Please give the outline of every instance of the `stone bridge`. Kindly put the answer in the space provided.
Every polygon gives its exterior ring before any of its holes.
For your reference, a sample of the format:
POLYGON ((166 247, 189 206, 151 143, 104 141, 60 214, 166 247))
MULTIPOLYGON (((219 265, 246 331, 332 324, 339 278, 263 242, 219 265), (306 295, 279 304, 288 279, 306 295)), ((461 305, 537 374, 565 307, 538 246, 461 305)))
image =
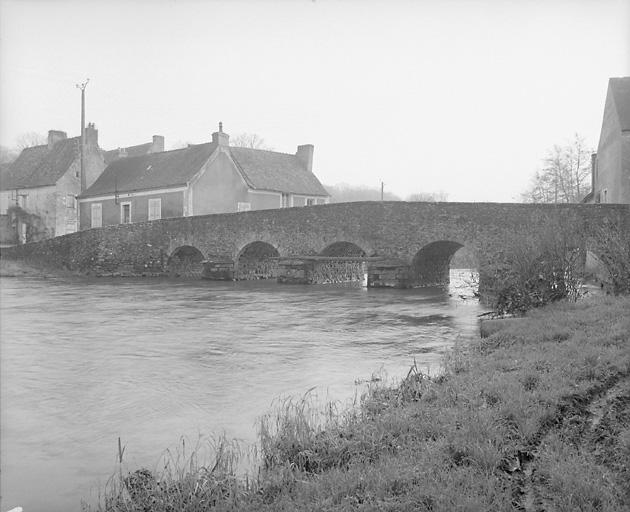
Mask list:
POLYGON ((312 272, 324 274, 317 282, 341 280, 357 278, 357 265, 369 266, 373 286, 424 286, 448 282, 449 263, 456 251, 465 246, 474 252, 480 265, 491 261, 502 248, 506 234, 521 229, 536 231, 542 219, 550 215, 581 224, 586 233, 606 219, 622 219, 630 224, 630 205, 596 204, 535 205, 510 203, 449 203, 359 202, 179 218, 98 228, 3 250, 2 257, 44 260, 70 269, 102 275, 203 275, 210 278, 234 278, 238 279, 276 277, 279 266, 290 272, 310 266, 312 272))

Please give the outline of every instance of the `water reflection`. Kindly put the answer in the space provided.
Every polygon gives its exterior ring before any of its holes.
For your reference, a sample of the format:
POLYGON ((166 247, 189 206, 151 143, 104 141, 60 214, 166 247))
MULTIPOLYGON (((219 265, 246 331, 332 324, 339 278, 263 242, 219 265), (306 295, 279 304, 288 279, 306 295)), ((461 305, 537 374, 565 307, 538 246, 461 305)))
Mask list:
POLYGON ((94 482, 106 480, 114 468, 118 436, 127 446, 127 462, 152 467, 166 447, 176 444, 180 437, 219 432, 251 442, 255 440, 254 422, 279 395, 300 395, 316 385, 320 394, 343 400, 356 394, 355 380, 366 380, 381 369, 393 376, 404 376, 415 358, 420 368, 439 368, 440 355, 456 338, 476 335, 477 303, 437 289, 405 290, 369 290, 356 285, 284 286, 270 281, 223 283, 163 279, 145 280, 104 279, 67 281, 19 278, 1 280, 2 511, 19 505, 28 511, 79 510, 79 499, 88 499, 94 482))

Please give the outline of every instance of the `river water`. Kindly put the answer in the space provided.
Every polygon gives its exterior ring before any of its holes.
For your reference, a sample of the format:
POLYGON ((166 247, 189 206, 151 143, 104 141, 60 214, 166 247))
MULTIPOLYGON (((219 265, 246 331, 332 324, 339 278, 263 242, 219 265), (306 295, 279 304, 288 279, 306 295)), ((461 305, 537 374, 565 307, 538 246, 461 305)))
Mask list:
POLYGON ((357 283, 341 285, 278 285, 274 281, 214 282, 186 279, 78 279, 1 278, 0 283, 1 396, 1 512, 20 506, 27 512, 79 511, 81 500, 94 503, 99 489, 115 469, 119 436, 125 446, 126 466, 153 468, 166 448, 176 446, 183 435, 193 439, 218 433, 250 443, 256 442, 256 419, 269 410, 273 400, 283 396, 300 396, 315 386, 317 395, 344 402, 363 391, 363 382, 379 371, 394 379, 404 377, 415 359, 421 371, 438 371, 442 353, 458 338, 465 341, 477 335, 480 307, 457 278, 449 291, 433 288, 407 290, 367 289, 357 283))

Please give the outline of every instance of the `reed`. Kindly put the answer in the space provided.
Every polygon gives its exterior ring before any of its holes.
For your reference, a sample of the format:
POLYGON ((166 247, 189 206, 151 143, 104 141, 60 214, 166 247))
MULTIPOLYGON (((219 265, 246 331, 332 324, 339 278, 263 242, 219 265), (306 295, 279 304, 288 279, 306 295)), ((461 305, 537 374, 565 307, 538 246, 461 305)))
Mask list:
MULTIPOLYGON (((234 505, 238 503, 243 493, 252 488, 249 477, 239 478, 236 472, 244 461, 250 461, 255 452, 236 440, 229 440, 223 435, 206 438, 201 436, 192 444, 185 438, 181 438, 178 446, 166 449, 153 469, 142 468, 134 470, 129 469, 124 460, 124 448, 119 438, 118 447, 117 468, 115 474, 108 481, 100 495, 99 503, 93 508, 98 511, 117 512, 130 511, 175 511, 184 510, 191 511, 206 510, 220 503, 234 505)), ((92 510, 90 506, 84 505, 83 510, 92 510)))

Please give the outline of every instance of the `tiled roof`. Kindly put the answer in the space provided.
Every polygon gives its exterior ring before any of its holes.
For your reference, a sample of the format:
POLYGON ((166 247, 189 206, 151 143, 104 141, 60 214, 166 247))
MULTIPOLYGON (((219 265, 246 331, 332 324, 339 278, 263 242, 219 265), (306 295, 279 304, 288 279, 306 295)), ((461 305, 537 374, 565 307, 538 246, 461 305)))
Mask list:
POLYGON ((207 143, 165 152, 151 153, 140 156, 119 158, 111 162, 93 185, 79 197, 83 198, 116 193, 155 189, 186 185, 207 161, 218 145, 212 143, 207 143))
MULTIPOLYGON (((208 160, 217 147, 217 143, 206 143, 181 149, 132 157, 126 157, 113 160, 90 188, 79 197, 83 198, 113 194, 172 187, 186 185, 208 160)), ((248 186, 253 189, 319 196, 329 196, 327 192, 313 173, 308 171, 302 162, 294 155, 246 148, 230 147, 232 157, 248 186)))
POLYGON ((307 170, 303 163, 294 155, 255 149, 236 147, 229 147, 232 157, 244 178, 250 188, 261 190, 268 190, 289 193, 322 196, 329 196, 327 192, 313 173, 307 170))
MULTIPOLYGON (((128 147, 120 149, 124 149, 128 157, 140 156, 148 154, 152 146, 152 142, 128 147)), ((119 149, 116 149, 116 150, 103 151, 106 166, 107 165, 119 157, 119 149)))
POLYGON ((70 167, 79 157, 79 137, 57 141, 50 151, 47 145, 36 146, 24 149, 8 170, 3 170, 0 180, 0 190, 6 190, 22 188, 29 188, 54 185, 67 172, 70 167))
POLYGON ((609 88, 612 93, 619 119, 622 131, 626 131, 630 130, 630 77, 624 77, 620 78, 610 78, 609 83, 609 88))
MULTIPOLYGON (((5 180, 10 180, 12 179, 11 172, 11 163, 0 163, 0 184, 4 184, 5 180)), ((3 185, 0 189, 4 189, 3 185)))

